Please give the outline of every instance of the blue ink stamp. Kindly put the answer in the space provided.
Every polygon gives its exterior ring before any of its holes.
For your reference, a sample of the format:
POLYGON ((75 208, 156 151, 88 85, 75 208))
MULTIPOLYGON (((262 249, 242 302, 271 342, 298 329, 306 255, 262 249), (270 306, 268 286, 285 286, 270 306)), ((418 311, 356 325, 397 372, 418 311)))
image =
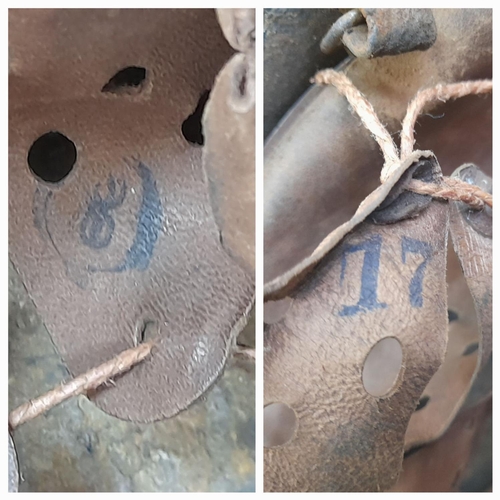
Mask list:
POLYGON ((360 297, 356 305, 344 305, 339 314, 341 316, 353 316, 360 312, 365 312, 379 309, 386 308, 388 304, 379 302, 377 296, 378 279, 382 239, 380 235, 375 235, 361 243, 353 245, 346 245, 343 250, 341 264, 341 285, 344 281, 347 264, 347 255, 362 251, 364 252, 363 265, 361 275, 361 288, 360 297))
MULTIPOLYGON (((137 211, 134 238, 130 246, 125 250, 121 259, 117 264, 106 267, 98 264, 100 260, 97 256, 95 264, 81 265, 70 256, 64 256, 58 247, 57 240, 53 237, 48 220, 55 193, 51 190, 44 187, 36 189, 33 202, 33 214, 35 225, 50 243, 64 263, 70 277, 75 275, 75 269, 81 269, 77 274, 82 276, 75 281, 79 287, 88 281, 83 276, 92 273, 119 273, 133 269, 141 271, 147 270, 152 260, 155 247, 161 233, 164 215, 158 190, 153 174, 149 168, 140 161, 133 167, 140 180, 141 190, 140 206, 137 211)), ((115 219, 115 212, 127 202, 128 187, 126 181, 110 176, 106 184, 106 191, 104 195, 101 183, 95 186, 87 201, 85 211, 77 227, 78 240, 86 247, 97 252, 106 252, 118 230, 115 219)))
POLYGON ((406 258, 408 253, 419 254, 424 258, 423 262, 418 266, 413 277, 410 282, 409 291, 410 302, 413 307, 417 307, 419 308, 423 306, 423 280, 426 267, 432 255, 432 248, 429 243, 404 236, 402 239, 402 259, 403 263, 406 263, 406 258))
POLYGON ((122 205, 125 199, 127 187, 125 181, 120 183, 110 176, 107 184, 108 196, 102 198, 100 192, 101 185, 97 184, 94 189, 94 192, 88 204, 86 212, 79 226, 79 230, 80 238, 83 244, 91 248, 98 249, 106 248, 110 244, 115 228, 115 223, 112 211, 122 205), (117 192, 116 184, 120 184, 119 192, 117 192))

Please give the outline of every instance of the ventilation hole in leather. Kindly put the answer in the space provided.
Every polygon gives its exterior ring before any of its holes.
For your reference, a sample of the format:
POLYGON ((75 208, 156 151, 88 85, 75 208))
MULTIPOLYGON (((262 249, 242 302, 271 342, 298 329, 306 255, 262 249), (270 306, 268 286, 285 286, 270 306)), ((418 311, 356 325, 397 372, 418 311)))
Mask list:
POLYGON ((477 343, 473 343, 467 346, 462 355, 463 356, 467 356, 477 351, 479 346, 480 345, 476 342, 477 343))
POLYGON ((146 78, 146 70, 144 67, 130 66, 119 71, 105 84, 101 90, 102 92, 115 93, 115 94, 129 91, 131 89, 137 89, 146 78))
POLYGON ((374 345, 365 360, 363 368, 362 379, 365 390, 371 395, 377 397, 388 395, 395 386, 402 368, 403 356, 402 348, 400 343, 395 337, 388 337, 381 340, 374 345))
POLYGON ((51 131, 39 137, 32 145, 28 153, 27 162, 32 173, 37 177, 49 183, 55 183, 59 182, 67 176, 71 171, 77 159, 77 153, 75 145, 72 141, 62 134, 56 131, 51 131))
POLYGON ((457 313, 451 310, 448 310, 448 321, 451 322, 458 320, 458 318, 459 318, 457 313))
POLYGON ((422 410, 427 405, 430 400, 430 397, 428 396, 423 396, 419 401, 417 406, 415 410, 416 411, 422 410))
POLYGON ((182 124, 181 130, 184 137, 190 144, 203 146, 204 142, 204 138, 202 126, 202 119, 204 110, 210 94, 210 90, 205 90, 201 95, 193 113, 186 118, 182 124))
POLYGON ((278 322, 285 316, 289 309, 292 303, 292 299, 290 297, 286 297, 280 300, 274 301, 269 301, 265 302, 264 307, 264 324, 274 324, 278 322))
POLYGON ((297 426, 297 418, 293 409, 286 404, 279 402, 272 403, 264 407, 264 418, 263 422, 264 438, 264 447, 274 447, 283 445, 289 442, 295 434, 297 426))

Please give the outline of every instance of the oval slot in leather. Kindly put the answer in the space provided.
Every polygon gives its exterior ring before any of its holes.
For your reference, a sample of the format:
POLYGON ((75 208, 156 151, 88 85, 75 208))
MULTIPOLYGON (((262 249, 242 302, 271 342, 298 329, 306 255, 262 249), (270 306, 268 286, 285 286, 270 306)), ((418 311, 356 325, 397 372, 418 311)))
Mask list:
POLYGON ((283 445, 289 442, 294 436, 297 426, 297 418, 293 409, 285 403, 277 402, 265 406, 264 411, 264 447, 274 447, 283 445))
POLYGON ((391 392, 395 386, 402 368, 403 356, 402 346, 396 338, 392 337, 387 337, 376 343, 371 350, 365 360, 362 375, 364 389, 371 395, 375 397, 380 397, 385 396, 391 392))

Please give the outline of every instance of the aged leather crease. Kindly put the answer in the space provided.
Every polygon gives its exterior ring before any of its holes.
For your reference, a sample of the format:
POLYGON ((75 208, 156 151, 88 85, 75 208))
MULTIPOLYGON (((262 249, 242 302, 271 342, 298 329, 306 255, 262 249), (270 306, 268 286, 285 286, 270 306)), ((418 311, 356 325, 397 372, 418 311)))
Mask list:
POLYGON ((202 94, 213 87, 216 75, 233 53, 218 24, 215 10, 72 10, 11 10, 9 18, 9 253, 70 371, 76 375, 106 360, 135 343, 156 336, 160 339, 150 359, 95 396, 96 405, 119 418, 148 422, 177 414, 207 390, 223 369, 234 338, 244 326, 253 298, 253 274, 222 246, 209 197, 209 183, 220 181, 202 167, 202 148, 187 141, 180 132, 185 119, 193 113, 202 94), (34 177, 27 165, 28 150, 38 137, 56 130, 75 144, 78 158, 70 174, 59 183, 51 184, 34 177), (139 86, 116 92, 101 91, 117 72, 131 66, 146 68, 146 78, 139 86))

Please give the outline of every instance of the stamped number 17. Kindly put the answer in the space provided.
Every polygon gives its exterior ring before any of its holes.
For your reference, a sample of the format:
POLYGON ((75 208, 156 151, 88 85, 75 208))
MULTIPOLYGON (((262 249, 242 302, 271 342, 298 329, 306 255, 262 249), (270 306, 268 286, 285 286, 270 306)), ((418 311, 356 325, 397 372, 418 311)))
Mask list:
MULTIPOLYGON (((377 295, 382 239, 380 235, 375 235, 360 243, 348 245, 344 248, 341 259, 341 284, 344 280, 347 264, 347 255, 359 252, 364 252, 363 264, 361 274, 361 288, 358 302, 354 305, 344 305, 340 311, 339 316, 353 316, 360 312, 365 312, 388 307, 386 303, 379 301, 377 295)), ((423 280, 426 267, 432 255, 432 246, 426 242, 403 236, 401 242, 401 252, 402 263, 406 265, 408 254, 417 254, 423 257, 422 263, 417 267, 409 284, 409 300, 412 307, 423 307, 423 280)))

